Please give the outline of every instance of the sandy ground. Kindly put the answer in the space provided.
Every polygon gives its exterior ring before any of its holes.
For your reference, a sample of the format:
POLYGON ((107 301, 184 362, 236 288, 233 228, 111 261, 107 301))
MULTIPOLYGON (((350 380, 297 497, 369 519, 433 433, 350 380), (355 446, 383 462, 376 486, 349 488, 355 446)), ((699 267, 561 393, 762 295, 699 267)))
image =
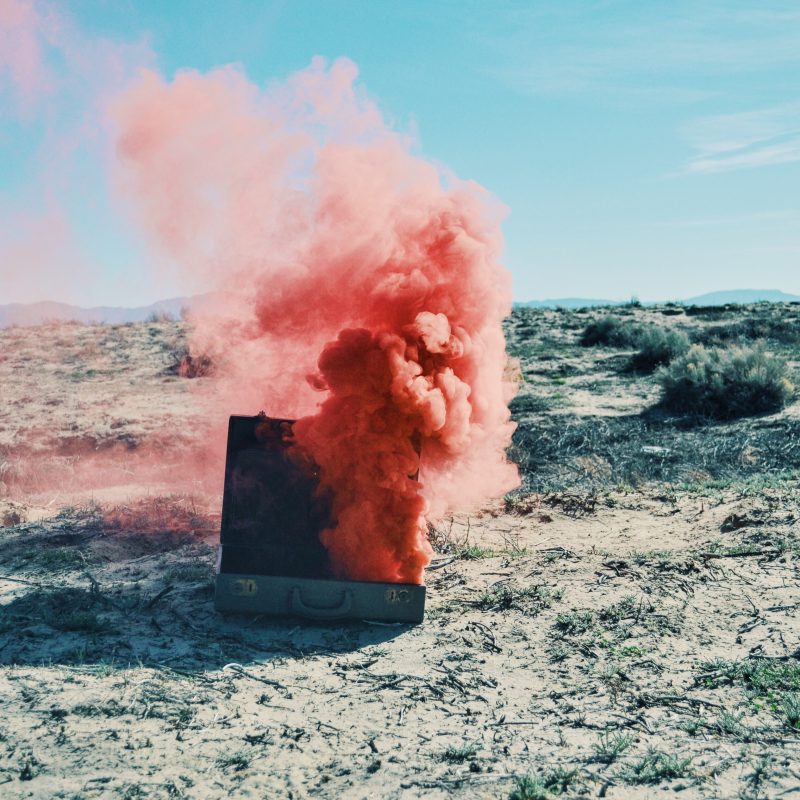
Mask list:
MULTIPOLYGON (((603 491, 563 490, 516 496, 472 516, 446 519, 431 535, 439 554, 428 573, 428 611, 422 625, 334 624, 221 616, 213 610, 213 574, 219 523, 216 495, 197 492, 163 496, 153 483, 116 476, 96 491, 75 485, 70 508, 24 467, 28 440, 63 459, 68 436, 95 437, 98 452, 124 444, 134 453, 159 433, 158 417, 167 412, 183 425, 191 422, 188 382, 165 373, 182 346, 180 324, 161 323, 120 328, 57 326, 31 331, 0 331, 1 451, 7 477, 0 518, 0 798, 504 798, 530 800, 560 796, 725 798, 800 797, 800 495, 796 476, 692 486, 610 485, 603 491), (82 359, 107 364, 109 386, 95 375, 78 380, 52 366, 90 339, 97 348, 82 359), (28 373, 25 348, 43 352, 38 386, 28 373), (42 427, 36 405, 58 397, 50 424, 42 427), (118 336, 123 355, 105 356, 102 342, 118 336)), ((653 386, 613 380, 613 372, 600 355, 592 389, 554 401, 546 414, 608 415, 647 405, 653 386)), ((563 392, 564 383, 547 380, 551 392, 563 392)))

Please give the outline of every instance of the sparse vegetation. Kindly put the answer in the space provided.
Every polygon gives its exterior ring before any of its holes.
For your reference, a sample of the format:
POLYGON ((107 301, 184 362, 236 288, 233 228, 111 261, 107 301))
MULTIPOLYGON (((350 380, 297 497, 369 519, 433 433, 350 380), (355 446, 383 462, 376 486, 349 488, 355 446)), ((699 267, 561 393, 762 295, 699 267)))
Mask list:
POLYGON ((216 758, 216 765, 223 770, 231 770, 237 772, 245 771, 250 765, 251 761, 251 756, 247 753, 243 751, 235 751, 237 752, 222 754, 216 758))
POLYGON ((576 782, 578 774, 577 769, 568 769, 561 766, 548 770, 541 775, 527 774, 517 779, 515 787, 509 796, 509 800, 545 800, 562 794, 566 791, 576 782))
POLYGON ((737 715, 727 711, 722 711, 715 724, 716 729, 720 734, 736 738, 742 738, 746 735, 746 731, 741 721, 744 714, 737 715))
POLYGON ((788 726, 793 729, 800 729, 800 693, 790 692, 783 695, 781 699, 781 705, 785 720, 788 726))
POLYGON ((555 622, 555 628, 560 632, 568 636, 573 636, 585 633, 593 627, 595 623, 595 618, 593 612, 581 612, 573 611, 569 613, 557 614, 555 622))
POLYGON ((634 740, 632 735, 616 732, 607 732, 600 734, 598 742, 593 746, 596 760, 602 763, 609 764, 617 760, 621 754, 628 750, 634 740))
POLYGON ((471 743, 467 743, 461 745, 449 746, 442 754, 442 760, 451 763, 460 764, 474 759, 477 754, 478 750, 477 746, 471 743))
POLYGON ((549 589, 543 586, 517 587, 501 584, 491 588, 478 597, 474 606, 484 611, 507 611, 513 609, 524 611, 530 614, 535 614, 550 606, 553 601, 553 595, 549 589))
POLYGON ((748 795, 752 792, 750 796, 757 797, 766 784, 771 782, 772 756, 762 756, 751 763, 752 771, 746 778, 748 795))
POLYGON ((654 749, 650 749, 641 757, 624 766, 619 772, 619 776, 625 783, 637 785, 648 784, 656 784, 666 780, 672 780, 685 777, 690 773, 691 757, 681 757, 675 754, 660 752, 654 749))
POLYGON ((551 796, 541 777, 533 775, 525 775, 516 780, 516 785, 510 794, 508 800, 547 800, 551 796))
POLYGON ((741 683, 750 691, 758 695, 766 695, 781 691, 800 691, 800 661, 790 660, 778 660, 754 658, 739 661, 719 660, 705 663, 700 666, 701 676, 698 680, 705 685, 711 687, 741 683))
POLYGON ((491 557, 496 554, 492 549, 473 544, 468 544, 457 551, 457 556, 462 559, 467 560, 477 560, 491 557))

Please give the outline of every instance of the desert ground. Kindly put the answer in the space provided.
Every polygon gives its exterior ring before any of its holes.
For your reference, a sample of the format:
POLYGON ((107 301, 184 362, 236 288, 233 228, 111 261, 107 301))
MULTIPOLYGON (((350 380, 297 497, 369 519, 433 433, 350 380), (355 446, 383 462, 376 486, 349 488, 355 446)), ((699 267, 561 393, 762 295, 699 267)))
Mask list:
POLYGON ((219 486, 190 480, 175 490, 182 460, 212 456, 192 450, 196 426, 203 424, 197 387, 214 380, 183 368, 188 324, 165 320, 118 326, 64 324, 0 330, 0 798, 496 798, 524 800, 579 796, 618 798, 800 798, 800 401, 777 412, 724 421, 690 420, 661 410, 658 375, 630 369, 631 352, 620 346, 581 346, 581 331, 602 315, 684 331, 695 340, 724 347, 758 338, 787 361, 795 383, 800 383, 800 304, 707 308, 630 306, 609 310, 516 310, 507 322, 508 349, 519 361, 523 385, 511 408, 518 426, 511 453, 524 475, 521 489, 473 514, 448 517, 429 532, 437 554, 427 574, 427 614, 421 625, 315 623, 219 615, 213 609, 213 574, 219 531, 219 486))

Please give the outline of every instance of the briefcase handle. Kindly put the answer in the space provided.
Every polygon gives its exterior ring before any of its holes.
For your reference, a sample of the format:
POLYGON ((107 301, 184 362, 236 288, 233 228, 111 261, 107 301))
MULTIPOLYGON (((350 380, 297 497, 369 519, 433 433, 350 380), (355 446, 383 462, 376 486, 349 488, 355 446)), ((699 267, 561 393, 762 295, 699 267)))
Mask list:
POLYGON ((292 589, 290 601, 291 611, 295 614, 313 619, 334 619, 346 616, 350 611, 352 607, 352 594, 350 590, 344 590, 342 594, 342 599, 339 605, 335 607, 326 607, 320 608, 306 605, 302 599, 300 587, 296 586, 292 589))

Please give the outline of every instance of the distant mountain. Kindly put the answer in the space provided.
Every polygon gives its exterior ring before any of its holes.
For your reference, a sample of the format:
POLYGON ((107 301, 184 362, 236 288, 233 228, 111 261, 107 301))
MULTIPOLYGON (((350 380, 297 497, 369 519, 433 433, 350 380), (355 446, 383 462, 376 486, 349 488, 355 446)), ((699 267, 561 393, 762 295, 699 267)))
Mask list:
POLYGON ((101 323, 120 324, 145 321, 151 318, 165 316, 179 319, 183 311, 201 305, 206 295, 194 297, 178 297, 156 302, 150 305, 131 308, 106 306, 86 308, 55 302, 43 302, 27 304, 14 303, 0 306, 0 327, 7 327, 12 325, 27 326, 35 326, 50 322, 69 321, 84 323, 101 323))
MULTIPOLYGON (((49 322, 72 321, 83 323, 101 323, 120 324, 145 321, 151 318, 165 316, 179 319, 185 310, 199 309, 211 300, 214 295, 206 294, 197 296, 171 298, 148 305, 131 308, 107 306, 85 308, 56 302, 43 302, 27 304, 14 303, 0 306, 0 328, 13 325, 34 326, 49 322)), ((709 305, 746 304, 762 301, 775 302, 800 302, 800 296, 785 293, 778 290, 756 290, 747 289, 713 292, 679 301, 685 305, 709 305)), ((626 305, 629 301, 588 298, 560 298, 558 299, 536 300, 513 304, 519 308, 563 308, 568 309, 626 305)), ((647 302, 642 305, 655 305, 656 303, 647 302)))
POLYGON ((773 302, 800 302, 800 296, 788 294, 778 290, 763 290, 743 289, 708 293, 685 300, 682 304, 704 306, 734 304, 746 304, 764 301, 773 302))
MULTIPOLYGON (((747 304, 764 301, 771 302, 800 302, 800 296, 785 293, 778 290, 763 290, 743 289, 722 291, 709 293, 679 301, 673 301, 686 305, 710 306, 732 304, 747 304)), ((563 298, 559 299, 537 300, 515 303, 514 306, 520 308, 565 308, 569 309, 608 306, 619 306, 627 304, 631 301, 578 298, 563 298)), ((649 306, 656 305, 663 301, 643 302, 642 305, 649 306)))
POLYGON ((604 299, 564 298, 559 299, 535 300, 524 302, 513 303, 515 307, 521 308, 525 307, 530 308, 565 308, 569 309, 606 306, 621 305, 628 301, 616 301, 604 299))

